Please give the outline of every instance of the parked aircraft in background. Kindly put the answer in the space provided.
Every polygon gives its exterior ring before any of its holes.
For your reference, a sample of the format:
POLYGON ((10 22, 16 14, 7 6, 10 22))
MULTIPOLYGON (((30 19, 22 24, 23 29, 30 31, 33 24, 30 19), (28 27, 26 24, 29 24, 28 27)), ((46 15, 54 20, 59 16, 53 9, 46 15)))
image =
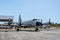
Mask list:
POLYGON ((45 28, 43 29, 50 28, 51 24, 51 20, 49 18, 49 21, 45 23, 42 22, 42 18, 41 20, 41 24, 43 24, 39 27, 41 28, 45 28))

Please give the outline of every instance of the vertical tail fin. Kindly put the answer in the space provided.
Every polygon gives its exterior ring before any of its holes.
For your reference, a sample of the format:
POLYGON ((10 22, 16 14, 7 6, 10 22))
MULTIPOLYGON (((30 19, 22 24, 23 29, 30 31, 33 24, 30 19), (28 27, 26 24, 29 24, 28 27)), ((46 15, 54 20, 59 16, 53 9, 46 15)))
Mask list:
POLYGON ((21 15, 19 15, 19 26, 21 26, 21 15))

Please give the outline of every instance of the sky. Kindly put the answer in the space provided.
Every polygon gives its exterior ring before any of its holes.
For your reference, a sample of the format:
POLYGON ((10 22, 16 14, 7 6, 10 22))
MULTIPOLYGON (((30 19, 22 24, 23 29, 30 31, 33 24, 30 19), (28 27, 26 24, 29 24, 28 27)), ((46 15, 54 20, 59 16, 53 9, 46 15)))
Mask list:
POLYGON ((19 18, 19 15, 21 15, 22 20, 25 21, 30 20, 35 18, 38 19, 42 19, 44 23, 45 22, 47 22, 50 18, 51 20, 51 22, 60 23, 60 0, 0 0, 0 15, 9 16, 14 16, 14 20, 12 21, 18 22, 19 18))

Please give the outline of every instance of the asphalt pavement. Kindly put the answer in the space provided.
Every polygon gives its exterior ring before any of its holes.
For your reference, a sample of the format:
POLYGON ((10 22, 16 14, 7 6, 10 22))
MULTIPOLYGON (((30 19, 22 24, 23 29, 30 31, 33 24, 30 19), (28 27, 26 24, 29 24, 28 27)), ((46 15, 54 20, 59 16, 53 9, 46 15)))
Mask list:
POLYGON ((1 30, 0 35, 0 40, 60 40, 60 29, 52 29, 48 30, 44 30, 35 32, 36 31, 17 31, 13 30, 12 32, 12 30, 8 31, 4 31, 2 32, 1 30))

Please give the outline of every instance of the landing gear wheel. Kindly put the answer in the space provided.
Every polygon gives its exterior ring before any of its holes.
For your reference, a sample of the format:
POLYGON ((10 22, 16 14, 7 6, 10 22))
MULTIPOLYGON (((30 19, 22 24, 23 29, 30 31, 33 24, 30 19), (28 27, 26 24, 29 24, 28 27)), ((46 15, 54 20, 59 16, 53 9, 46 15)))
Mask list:
POLYGON ((38 28, 36 28, 35 31, 38 31, 38 28))
POLYGON ((19 29, 15 30, 18 31, 19 31, 19 29))

